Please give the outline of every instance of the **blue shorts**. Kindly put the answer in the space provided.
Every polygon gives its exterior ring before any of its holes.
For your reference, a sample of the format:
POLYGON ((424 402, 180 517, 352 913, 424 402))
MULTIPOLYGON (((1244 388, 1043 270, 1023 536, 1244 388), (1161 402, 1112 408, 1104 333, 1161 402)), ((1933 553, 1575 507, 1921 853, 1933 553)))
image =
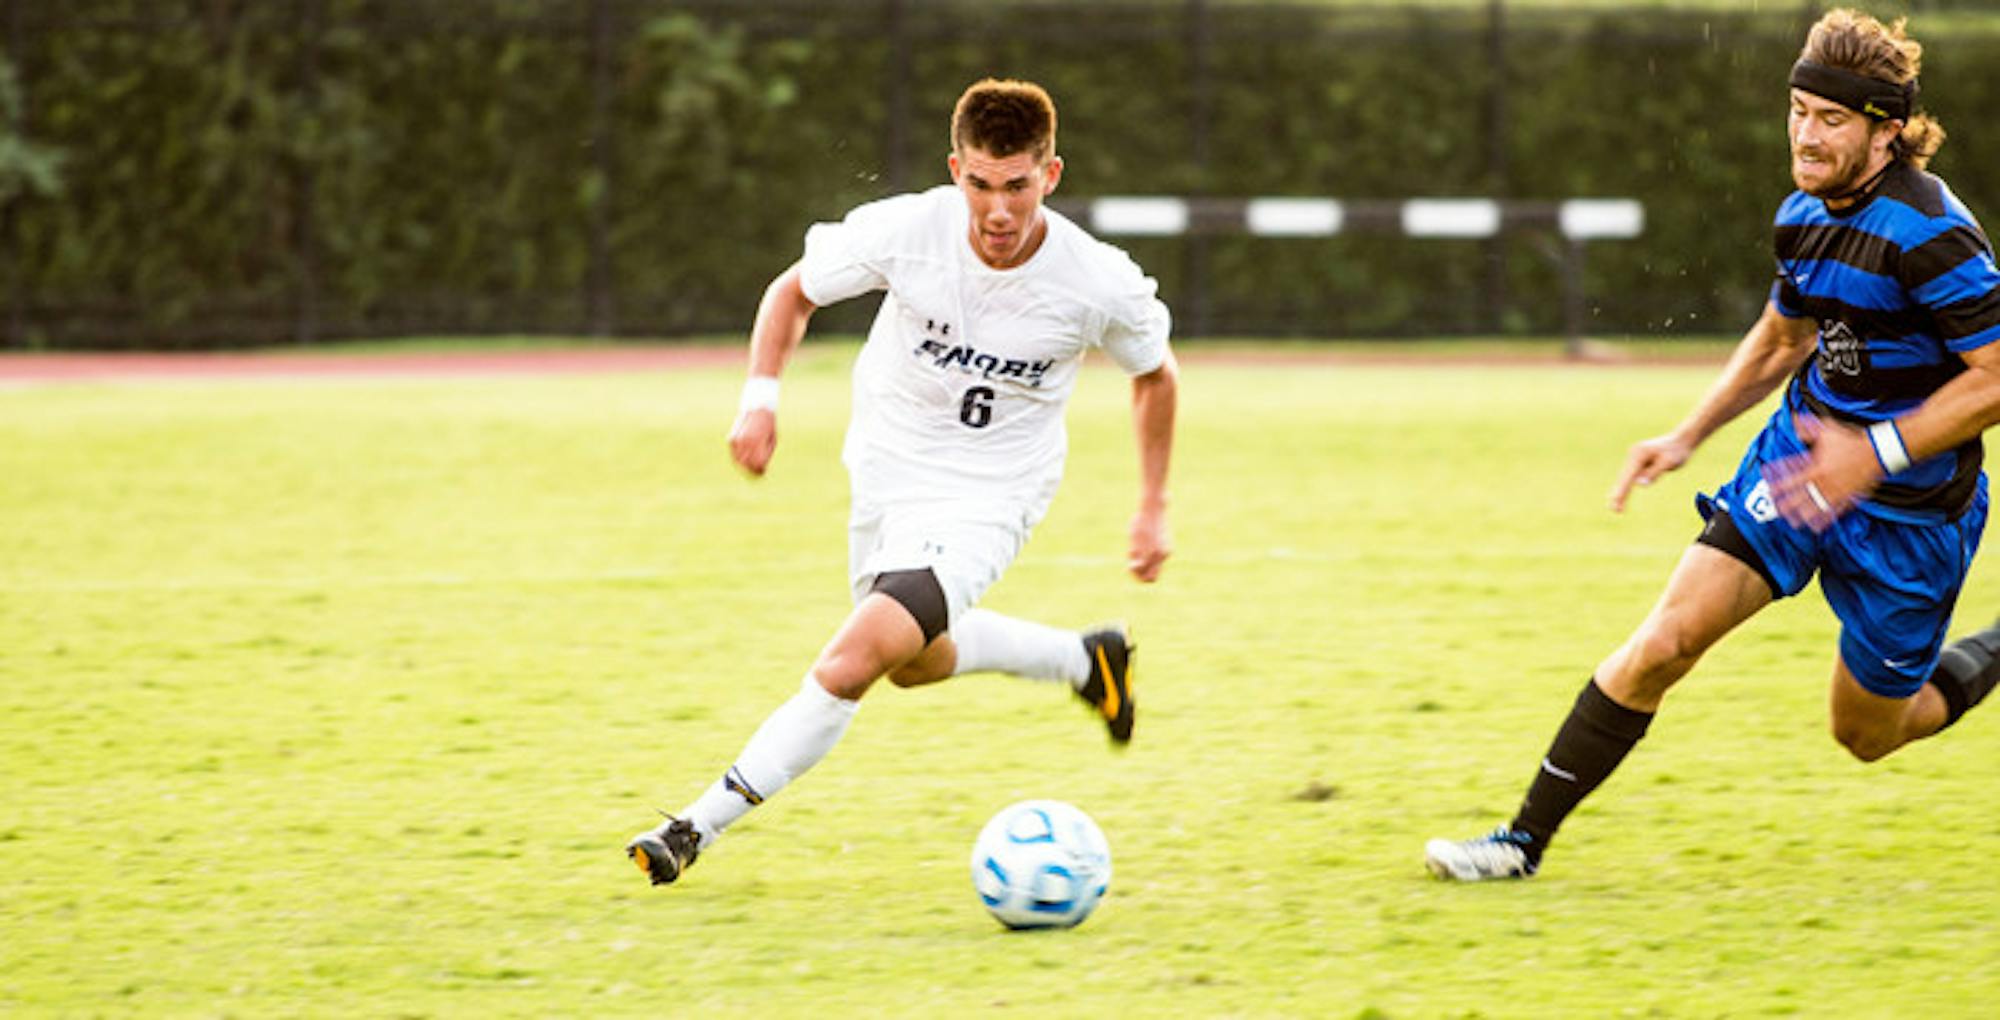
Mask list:
POLYGON ((1978 547, 1988 511, 1987 481, 1982 472, 1971 505, 1954 520, 1922 523, 1879 515, 1863 505, 1842 515, 1823 534, 1789 524, 1777 512, 1762 474, 1765 463, 1804 451, 1790 426, 1789 411, 1782 407, 1750 445, 1736 473, 1713 497, 1697 495, 1697 506, 1705 520, 1717 505, 1727 510, 1740 533, 1761 559, 1779 598, 1798 594, 1817 570, 1823 595, 1842 625, 1839 650, 1843 662, 1865 689, 1882 697, 1909 698, 1919 690, 1936 665, 1957 598, 1978 547))

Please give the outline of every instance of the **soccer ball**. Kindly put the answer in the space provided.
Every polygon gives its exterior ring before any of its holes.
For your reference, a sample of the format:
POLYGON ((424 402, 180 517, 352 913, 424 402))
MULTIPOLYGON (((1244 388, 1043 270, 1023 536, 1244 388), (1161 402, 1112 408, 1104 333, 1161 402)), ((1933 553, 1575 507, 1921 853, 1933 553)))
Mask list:
POLYGON ((1005 926, 1014 929, 1075 927, 1091 913, 1107 889, 1111 874, 1110 849, 1103 833, 1089 816, 1070 804, 1052 800, 1026 800, 1004 808, 988 821, 975 842, 970 860, 974 887, 987 910, 1005 926))

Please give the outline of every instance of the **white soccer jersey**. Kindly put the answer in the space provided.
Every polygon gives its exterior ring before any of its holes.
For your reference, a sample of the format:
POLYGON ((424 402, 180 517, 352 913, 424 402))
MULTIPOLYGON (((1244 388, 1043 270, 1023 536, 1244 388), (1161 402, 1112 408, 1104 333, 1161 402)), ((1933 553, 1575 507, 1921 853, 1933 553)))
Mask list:
POLYGON ((981 263, 971 246, 969 210, 956 186, 946 185, 859 206, 841 222, 816 224, 807 232, 800 278, 805 296, 819 307, 875 290, 887 291, 854 370, 854 407, 843 455, 857 500, 968 499, 1018 501, 1031 522, 1040 518, 1060 481, 1067 446, 1063 415, 1084 351, 1100 346, 1131 376, 1158 369, 1167 356, 1170 318, 1155 285, 1122 250, 1094 239, 1062 214, 1044 208, 1048 232, 1036 253, 1024 264, 1000 271, 981 263))

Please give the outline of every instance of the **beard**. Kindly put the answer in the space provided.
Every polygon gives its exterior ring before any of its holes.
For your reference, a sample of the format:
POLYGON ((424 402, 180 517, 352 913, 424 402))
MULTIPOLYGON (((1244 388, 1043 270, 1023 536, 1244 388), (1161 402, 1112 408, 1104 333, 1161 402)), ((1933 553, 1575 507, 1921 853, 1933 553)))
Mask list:
POLYGON ((1864 182, 1863 175, 1867 167, 1867 148, 1860 148, 1853 151, 1822 149, 1811 153, 1818 161, 1802 171, 1799 162, 1802 153, 1795 151, 1793 155, 1792 175, 1796 186, 1806 194, 1822 199, 1839 197, 1853 191, 1864 182))

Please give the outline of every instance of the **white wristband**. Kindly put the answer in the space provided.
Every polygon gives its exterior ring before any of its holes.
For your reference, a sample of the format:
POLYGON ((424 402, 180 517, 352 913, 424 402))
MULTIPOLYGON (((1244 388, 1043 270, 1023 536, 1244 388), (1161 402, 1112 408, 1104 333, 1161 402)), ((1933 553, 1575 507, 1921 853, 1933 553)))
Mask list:
POLYGON ((1893 475, 1909 468, 1912 462, 1893 419, 1872 424, 1867 431, 1879 461, 1886 475, 1893 475))
POLYGON ((743 388, 739 405, 739 414, 757 410, 776 412, 779 403, 780 381, 777 377, 753 375, 746 380, 743 388))

